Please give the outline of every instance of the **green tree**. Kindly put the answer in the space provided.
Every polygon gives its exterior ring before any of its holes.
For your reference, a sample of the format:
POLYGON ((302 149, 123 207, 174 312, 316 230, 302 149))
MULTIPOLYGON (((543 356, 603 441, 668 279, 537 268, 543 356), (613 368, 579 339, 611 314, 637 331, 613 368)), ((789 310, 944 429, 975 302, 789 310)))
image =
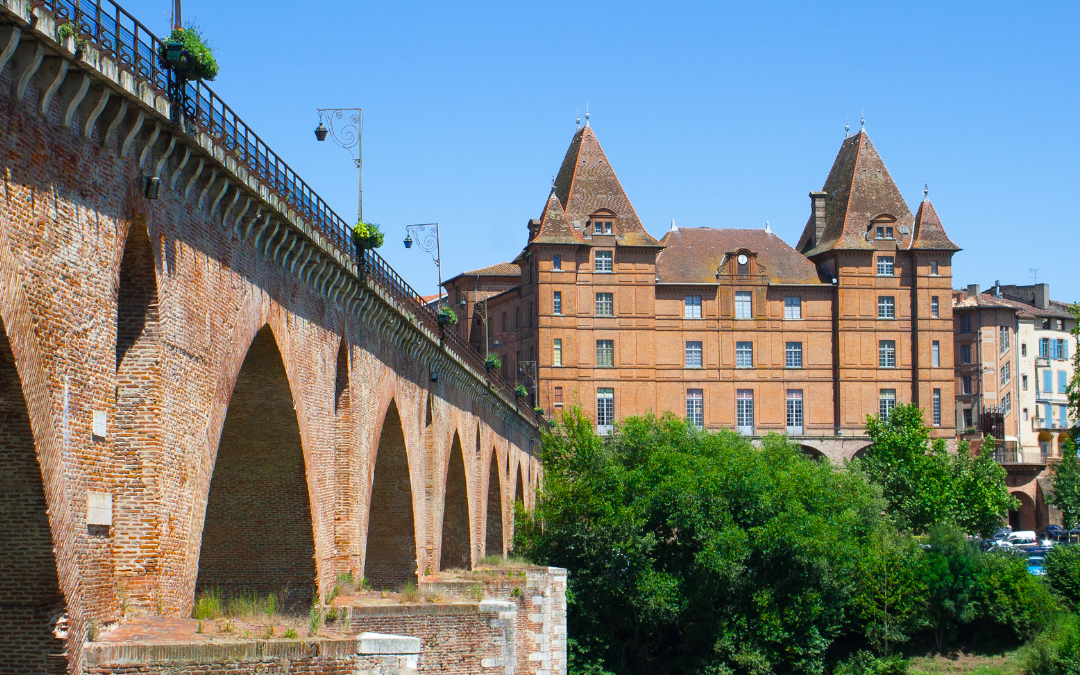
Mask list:
POLYGON ((1074 546, 1055 546, 1049 550, 1045 556, 1044 568, 1046 572, 1046 579, 1052 589, 1071 606, 1075 608, 1080 604, 1080 547, 1074 546))
POLYGON ((1072 528, 1080 524, 1080 462, 1077 457, 1075 439, 1069 438, 1061 449, 1062 459, 1052 470, 1051 477, 1051 491, 1047 497, 1047 501, 1061 510, 1064 528, 1072 528))
POLYGON ((921 535, 937 524, 955 524, 967 532, 988 535, 997 529, 1008 510, 1018 508, 1017 500, 1008 494, 1005 482, 1006 471, 992 459, 992 443, 983 442, 981 451, 973 457, 966 441, 961 441, 956 453, 949 452, 943 439, 930 440, 930 430, 924 423, 921 409, 913 404, 897 406, 887 418, 867 416, 866 430, 872 442, 864 458, 852 461, 855 469, 864 473, 870 481, 880 486, 890 506, 890 513, 902 525, 921 535))
POLYGON ((898 532, 887 522, 882 522, 874 532, 857 565, 857 587, 854 603, 864 627, 866 638, 882 656, 891 656, 894 645, 908 641, 913 632, 925 625, 926 585, 921 578, 919 564, 921 551, 912 537, 898 532))
POLYGON ((885 502, 862 477, 807 458, 783 437, 767 436, 758 450, 733 432, 704 433, 671 416, 626 419, 609 440, 600 439, 580 410, 572 409, 544 438, 540 455, 545 467, 541 495, 532 514, 519 514, 514 550, 537 562, 569 568, 569 633, 575 640, 575 672, 652 673, 790 672, 818 674, 824 671, 826 650, 838 635, 852 628, 851 601, 861 547, 875 528, 885 502))
POLYGON ((922 578, 927 590, 927 626, 932 630, 937 650, 941 652, 956 639, 961 628, 971 622, 976 616, 977 608, 973 598, 973 590, 979 571, 979 551, 967 541, 962 532, 954 526, 940 525, 931 528, 928 538, 928 547, 922 561, 922 578))
POLYGON ((1080 417, 1080 304, 1074 303, 1069 307, 1069 311, 1073 316, 1075 320, 1071 333, 1077 341, 1076 348, 1072 350, 1073 354, 1073 374, 1067 388, 1069 416, 1075 418, 1080 417))

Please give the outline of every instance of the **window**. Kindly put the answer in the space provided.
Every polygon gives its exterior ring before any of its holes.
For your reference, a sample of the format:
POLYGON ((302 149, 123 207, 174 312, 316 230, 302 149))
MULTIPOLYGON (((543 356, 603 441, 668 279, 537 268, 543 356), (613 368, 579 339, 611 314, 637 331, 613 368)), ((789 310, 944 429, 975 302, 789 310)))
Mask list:
POLYGON ((735 293, 735 319, 748 319, 752 318, 752 305, 751 292, 747 291, 739 291, 735 293))
POLYGON ((596 293, 595 298, 595 312, 597 316, 614 316, 613 309, 613 293, 596 293))
POLYGON ((611 433, 614 416, 614 392, 613 388, 597 388, 597 419, 598 433, 605 435, 611 433))
POLYGON ((785 350, 785 366, 788 368, 803 368, 803 363, 802 342, 787 342, 785 350))
POLYGON ((803 435, 803 401, 802 390, 788 390, 786 400, 786 419, 787 433, 790 435, 803 435))
POLYGON ((593 222, 594 230, 594 234, 605 234, 609 235, 613 233, 612 221, 608 220, 607 221, 595 220, 593 222))
POLYGON ((1021 346, 1021 356, 1026 357, 1027 355, 1027 350, 1026 343, 1022 343, 1021 346))
POLYGON ((1057 393, 1061 394, 1065 394, 1067 390, 1067 375, 1066 371, 1057 371, 1057 375, 1058 389, 1057 393))
POLYGON ((960 333, 970 333, 970 314, 962 314, 960 317, 960 333))
POLYGON ((937 276, 939 273, 939 263, 936 261, 930 261, 930 276, 937 276))
POLYGON ((1054 359, 1068 359, 1068 349, 1066 341, 1063 339, 1040 338, 1040 357, 1054 359))
POLYGON ((503 311, 502 316, 502 331, 507 333, 508 329, 507 313, 503 311))
POLYGON ((801 319, 801 296, 785 296, 784 315, 784 319, 801 319))
POLYGON ((698 341, 687 341, 685 344, 685 367, 690 368, 702 368, 702 342, 698 341))
POLYGON ((894 276, 894 256, 879 256, 877 259, 877 274, 880 276, 894 276))
POLYGON ((1055 319, 1055 329, 1059 331, 1065 330, 1064 329, 1064 321, 1061 319, 1055 319))
POLYGON ((1052 372, 1049 370, 1043 370, 1043 393, 1052 393, 1052 372))
POLYGON ((556 406, 561 406, 563 403, 563 388, 560 386, 555 386, 554 389, 553 401, 556 406))
POLYGON ((1028 377, 1025 373, 1022 377, 1021 381, 1022 389, 1026 391, 1028 388, 1028 377))
POLYGON ((876 226, 876 239, 893 239, 893 227, 889 226, 876 226))
POLYGON ((1002 414, 1006 416, 1010 414, 1011 410, 1011 393, 1007 392, 1004 396, 1002 400, 1002 414))
POLYGON ((614 367, 614 355, 613 340, 596 340, 596 367, 614 367))
POLYGON ((1021 417, 1024 422, 1028 421, 1029 417, 1028 409, 1027 408, 1023 408, 1021 417))
POLYGON ((1058 406, 1060 425, 1061 428, 1068 428, 1068 420, 1067 405, 1060 405, 1058 406))
POLYGON ((594 259, 595 263, 594 267, 596 272, 605 273, 613 272, 613 252, 609 251, 596 251, 594 259))
POLYGON ((931 312, 932 318, 939 318, 939 309, 940 309, 938 296, 931 296, 931 312))
POLYGON ((753 342, 745 341, 747 342, 736 342, 736 368, 753 368, 753 342))
POLYGON ((941 426, 941 390, 938 388, 934 388, 932 395, 932 420, 934 426, 941 426))
POLYGON ((964 408, 962 412, 963 416, 964 428, 966 429, 970 429, 974 427, 973 420, 973 410, 970 408, 964 408))
POLYGON ((514 307, 515 319, 515 330, 519 330, 521 326, 520 317, 520 307, 514 307))
POLYGON ((753 391, 748 389, 737 390, 737 426, 739 433, 750 435, 754 434, 754 408, 753 391))
POLYGON ((1050 338, 1040 338, 1040 345, 1039 356, 1043 358, 1050 358, 1050 338))
POLYGON ((562 354, 562 339, 556 338, 553 342, 553 366, 560 367, 563 365, 562 354))
POLYGON ((699 428, 703 427, 703 389, 688 389, 686 395, 686 417, 688 422, 692 425, 699 428))
POLYGON ((553 296, 553 313, 556 315, 562 315, 562 300, 561 291, 554 291, 553 296))
POLYGON ((960 364, 971 364, 971 345, 960 345, 960 364))
POLYGON ((1000 384, 1003 387, 1010 381, 1011 377, 1011 370, 1009 362, 1005 362, 1001 367, 1000 384))
POLYGON ((701 318, 702 302, 701 296, 691 295, 687 295, 684 299, 684 318, 701 318))
POLYGON ((969 395, 973 393, 972 380, 972 376, 962 376, 961 381, 961 394, 969 395))
POLYGON ((999 340, 1000 344, 1000 353, 1004 354, 1010 349, 1010 332, 1008 326, 1000 326, 999 329, 1000 336, 999 340))
POLYGON ((895 319, 895 299, 891 296, 882 296, 878 298, 878 319, 895 319))
POLYGON ((934 367, 940 367, 940 341, 933 341, 932 343, 931 366, 934 367))
POLYGON ((561 259, 561 255, 557 254, 553 256, 553 267, 552 265, 553 270, 560 271, 562 270, 561 259))
POLYGON ((896 349, 894 340, 881 340, 879 343, 879 367, 888 368, 896 367, 896 349))
POLYGON ((528 318, 528 325, 531 326, 533 325, 533 318, 535 313, 534 308, 534 303, 530 301, 529 305, 528 318))
POLYGON ((886 419, 896 407, 896 393, 895 389, 881 389, 879 393, 879 418, 886 419))

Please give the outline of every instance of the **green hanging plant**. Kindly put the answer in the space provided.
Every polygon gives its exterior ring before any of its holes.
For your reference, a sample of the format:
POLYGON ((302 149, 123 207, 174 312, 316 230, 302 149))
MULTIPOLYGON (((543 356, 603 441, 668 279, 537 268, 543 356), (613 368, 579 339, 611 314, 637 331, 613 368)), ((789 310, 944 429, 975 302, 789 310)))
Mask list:
POLYGON ((173 29, 166 41, 159 46, 158 54, 160 67, 172 67, 175 73, 182 77, 213 81, 220 70, 213 53, 213 49, 204 40, 201 30, 194 23, 190 23, 184 28, 173 29))
POLYGON ((384 235, 378 224, 372 223, 366 223, 362 221, 353 227, 352 234, 353 240, 356 245, 362 248, 371 249, 380 248, 384 242, 384 235))
POLYGON ((440 325, 446 326, 450 326, 454 325, 458 322, 458 318, 454 310, 449 307, 442 307, 437 314, 437 318, 440 325))
POLYGON ((501 368, 502 364, 501 360, 497 354, 491 353, 486 356, 485 361, 485 367, 489 370, 497 370, 501 368))
POLYGON ((526 388, 523 384, 518 384, 514 391, 516 395, 521 398, 525 398, 528 396, 528 392, 526 388))
POLYGON ((542 416, 546 413, 545 412, 543 408, 539 406, 535 406, 533 410, 534 414, 538 416, 542 416))

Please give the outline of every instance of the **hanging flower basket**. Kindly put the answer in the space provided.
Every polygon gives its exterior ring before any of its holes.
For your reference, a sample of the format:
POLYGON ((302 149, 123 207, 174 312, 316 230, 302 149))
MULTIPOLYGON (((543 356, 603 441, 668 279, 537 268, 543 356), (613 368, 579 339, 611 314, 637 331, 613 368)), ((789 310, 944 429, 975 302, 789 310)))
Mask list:
POLYGON ((501 360, 497 354, 488 354, 485 359, 485 367, 489 372, 493 370, 499 370, 502 366, 501 360))
POLYGON ((357 249, 358 257, 363 257, 363 250, 380 248, 384 242, 384 236, 378 224, 374 223, 366 223, 361 221, 353 228, 352 233, 353 242, 357 249))
POLYGON ((514 391, 515 395, 520 398, 525 398, 528 396, 528 392, 523 384, 518 384, 514 391))
POLYGON ((458 321, 457 315, 452 308, 444 307, 437 312, 437 319, 440 327, 443 327, 455 325, 458 321))
POLYGON ((545 412, 543 408, 539 406, 535 406, 533 410, 534 414, 538 417, 540 417, 544 416, 545 412))
POLYGON ((158 49, 159 66, 171 68, 176 75, 184 79, 199 79, 213 81, 220 70, 213 53, 213 49, 204 41, 201 31, 192 23, 185 28, 173 29, 167 40, 158 49))

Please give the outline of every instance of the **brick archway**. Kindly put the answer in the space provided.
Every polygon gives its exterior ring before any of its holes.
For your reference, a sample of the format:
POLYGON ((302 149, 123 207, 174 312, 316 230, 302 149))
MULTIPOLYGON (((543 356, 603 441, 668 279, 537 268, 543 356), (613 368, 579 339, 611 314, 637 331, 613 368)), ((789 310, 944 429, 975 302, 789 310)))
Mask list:
POLYGON ((1018 510, 1014 511, 1009 511, 1009 522, 1014 531, 1021 530, 1037 530, 1038 525, 1036 512, 1035 503, 1031 496, 1022 491, 1013 491, 1011 494, 1018 499, 1020 505, 1018 510))
POLYGON ((469 522, 469 502, 465 463, 459 434, 455 432, 452 441, 445 476, 446 475, 442 529, 440 569, 458 568, 471 569, 471 542, 469 522))
POLYGON ((52 633, 56 622, 65 611, 65 600, 60 588, 51 532, 42 470, 39 463, 27 405, 5 326, 0 323, 0 420, 0 542, 0 624, 6 633, 0 644, 0 672, 45 672, 50 655, 63 653, 65 644, 52 633))
POLYGON ((410 581, 415 583, 417 570, 415 526, 411 478, 403 427, 396 402, 392 400, 385 413, 378 442, 371 489, 364 568, 364 575, 376 589, 397 588, 410 581))
POLYGON ((310 606, 316 577, 314 532, 301 436, 284 362, 271 329, 265 325, 252 341, 237 378, 223 424, 207 500, 196 590, 201 591, 216 587, 224 593, 280 593, 288 589, 287 603, 299 606, 310 606))
POLYGON ((485 532, 485 555, 505 555, 504 546, 502 489, 501 474, 498 467, 498 451, 493 447, 491 453, 487 497, 487 506, 485 532))

